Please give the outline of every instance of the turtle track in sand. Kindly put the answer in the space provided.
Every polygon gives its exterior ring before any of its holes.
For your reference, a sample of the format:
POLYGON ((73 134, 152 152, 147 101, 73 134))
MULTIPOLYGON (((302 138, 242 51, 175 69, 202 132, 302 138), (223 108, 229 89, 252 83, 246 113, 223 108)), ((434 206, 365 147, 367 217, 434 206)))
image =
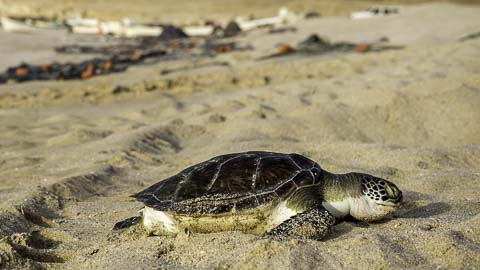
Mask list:
POLYGON ((62 243, 63 239, 71 238, 68 233, 60 230, 62 221, 57 212, 61 210, 66 202, 73 201, 84 200, 93 196, 98 196, 112 187, 114 179, 122 174, 121 170, 110 166, 99 170, 95 173, 69 177, 50 186, 42 188, 26 198, 11 211, 3 214, 0 219, 4 225, 0 232, 3 237, 0 243, 4 252, 2 260, 0 260, 0 266, 8 266, 10 262, 19 262, 26 268, 36 268, 42 266, 37 263, 63 263, 69 256, 55 250, 62 243))
MULTIPOLYGON (((120 136, 111 136, 100 139, 108 142, 100 142, 100 146, 106 143, 110 158, 101 162, 97 161, 91 165, 92 172, 81 175, 75 175, 57 181, 50 185, 36 188, 34 192, 27 196, 20 202, 7 211, 0 213, 1 226, 0 231, 0 266, 16 265, 28 269, 34 269, 62 264, 72 258, 69 249, 75 249, 76 236, 70 232, 69 228, 75 227, 75 220, 63 218, 61 214, 65 206, 77 202, 87 201, 92 198, 106 196, 123 185, 128 177, 124 169, 126 165, 130 170, 143 164, 159 166, 162 155, 175 153, 181 151, 182 139, 202 134, 204 130, 199 127, 184 125, 177 125, 145 127, 134 130, 120 136), (128 163, 118 164, 118 157, 122 157, 128 160, 128 163), (97 165, 102 163, 107 165, 97 165)), ((83 143, 98 151, 108 151, 97 148, 98 140, 83 143)), ((101 224, 110 229, 111 224, 101 224)), ((88 248, 80 244, 80 248, 88 248)))

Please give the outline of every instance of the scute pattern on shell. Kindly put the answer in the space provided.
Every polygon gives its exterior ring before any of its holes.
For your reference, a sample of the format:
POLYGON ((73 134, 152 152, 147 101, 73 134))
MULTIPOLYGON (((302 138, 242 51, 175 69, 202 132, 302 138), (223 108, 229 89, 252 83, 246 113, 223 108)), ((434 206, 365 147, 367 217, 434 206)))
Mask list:
POLYGON ((193 215, 216 214, 253 208, 277 200, 282 200, 300 188, 318 184, 320 175, 322 171, 319 165, 313 161, 299 154, 289 154, 255 151, 250 152, 237 153, 218 156, 190 167, 173 176, 159 182, 132 196, 148 206, 163 211, 170 211, 179 214, 193 215))

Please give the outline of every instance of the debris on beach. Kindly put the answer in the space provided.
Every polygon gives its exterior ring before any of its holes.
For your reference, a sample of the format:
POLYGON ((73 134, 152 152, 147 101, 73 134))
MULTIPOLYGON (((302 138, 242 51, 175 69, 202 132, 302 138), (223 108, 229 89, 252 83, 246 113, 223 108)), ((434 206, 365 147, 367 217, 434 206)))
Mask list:
POLYGON ((290 32, 294 33, 297 32, 297 28, 292 26, 286 26, 288 27, 283 27, 273 28, 268 31, 269 34, 276 34, 290 32))
POLYGON ((72 54, 96 54, 111 55, 123 53, 129 53, 139 49, 139 46, 129 45, 118 45, 102 46, 68 45, 61 46, 55 47, 55 53, 72 54))
MULTIPOLYGON (((55 52, 60 54, 93 54, 94 58, 75 63, 61 63, 55 62, 43 65, 33 65, 26 63, 10 67, 4 72, 0 74, 0 84, 6 83, 10 81, 21 82, 36 80, 61 80, 86 79, 100 75, 125 71, 130 66, 161 58, 189 57, 194 56, 207 57, 237 51, 243 51, 253 49, 248 45, 240 45, 232 41, 222 41, 221 39, 235 36, 242 32, 263 27, 274 27, 268 32, 272 34, 291 31, 295 32, 296 28, 284 25, 293 22, 297 19, 297 15, 282 7, 276 17, 247 20, 239 17, 228 23, 225 28, 214 21, 206 21, 204 25, 193 25, 181 27, 169 24, 146 23, 142 24, 127 18, 120 21, 105 21, 95 18, 84 18, 79 16, 67 19, 63 23, 73 34, 89 34, 113 36, 113 43, 100 40, 100 44, 89 41, 88 46, 76 42, 71 45, 62 45, 55 48, 55 52)), ((291 53, 298 49, 287 48, 283 53, 291 53)), ((75 37, 83 37, 80 35, 71 35, 75 37)))
MULTIPOLYGON (((189 36, 180 28, 170 24, 149 24, 149 25, 162 27, 163 31, 162 32, 159 36, 158 38, 161 40, 179 39, 184 38, 188 38, 189 36)), ((153 39, 155 39, 154 36, 153 39)))
POLYGON ((242 31, 247 31, 252 30, 258 28, 269 26, 277 26, 285 24, 292 23, 298 20, 298 16, 285 7, 280 8, 277 16, 273 17, 263 18, 248 20, 242 17, 238 17, 234 20, 238 25, 242 31))
POLYGON ((350 18, 353 19, 366 19, 376 17, 381 17, 393 14, 395 14, 399 13, 399 12, 398 8, 390 7, 371 7, 364 11, 362 11, 354 12, 350 14, 350 18))
POLYGON ((344 42, 333 43, 315 34, 313 34, 303 41, 298 44, 296 51, 300 53, 311 54, 319 54, 333 51, 342 52, 346 52, 351 51, 355 48, 356 44, 344 42))
MULTIPOLYGON (((119 72, 125 71, 129 66, 141 63, 150 58, 154 58, 163 56, 167 53, 163 50, 147 50, 126 54, 117 54, 105 59, 101 58, 96 58, 78 63, 65 63, 61 64, 55 62, 50 64, 40 65, 30 65, 23 62, 21 65, 8 68, 3 74, 0 74, 0 78, 3 78, 3 83, 10 81, 22 82, 36 80, 62 80, 87 79, 95 76, 119 72)), ((0 79, 0 83, 2 83, 2 79, 0 79)))
POLYGON ((295 52, 295 49, 288 45, 282 45, 278 47, 278 53, 279 57, 281 55, 287 55, 295 52))
POLYGON ((144 63, 150 63, 154 61, 193 56, 208 57, 234 51, 242 51, 252 49, 251 46, 240 46, 235 42, 220 42, 212 40, 185 38, 176 38, 185 36, 182 30, 173 26, 164 28, 170 30, 163 33, 165 36, 153 37, 144 37, 136 40, 135 42, 96 46, 90 45, 65 45, 56 47, 55 52, 65 54, 97 54, 105 57, 99 58, 95 58, 77 63, 65 63, 61 64, 56 62, 44 65, 31 65, 26 63, 8 68, 4 73, 0 73, 0 84, 10 81, 21 82, 36 80, 60 80, 87 79, 95 76, 126 71, 129 66, 144 63))
POLYGON ((140 51, 153 50, 167 50, 170 55, 176 53, 184 55, 195 55, 197 54, 210 56, 235 51, 243 51, 252 49, 252 46, 240 46, 235 42, 219 42, 215 40, 204 40, 182 39, 174 39, 165 41, 161 39, 142 39, 134 44, 121 44, 102 46, 68 45, 60 46, 55 48, 56 53, 71 54, 98 54, 114 56, 115 55, 125 55, 134 54, 140 51), (199 48, 199 50, 193 51, 190 50, 195 48, 199 48))
POLYGON ((144 37, 129 41, 122 40, 110 43, 106 43, 102 41, 98 43, 90 43, 87 45, 83 45, 69 44, 55 47, 55 52, 63 54, 99 54, 113 56, 111 55, 126 54, 133 54, 140 51, 153 50, 158 50, 160 49, 165 50, 169 48, 174 49, 189 49, 198 45, 192 40, 188 40, 175 37, 183 36, 171 31, 168 36, 152 37, 144 37))
POLYGON ((231 65, 227 62, 223 61, 213 61, 215 62, 199 63, 195 63, 192 65, 169 69, 164 69, 159 73, 162 75, 167 75, 173 73, 189 70, 197 69, 207 67, 215 67, 213 66, 222 67, 228 67, 231 65))
MULTIPOLYGON (((99 18, 85 18, 79 15, 68 18, 60 22, 45 18, 23 17, 1 17, 1 21, 5 30, 11 32, 25 32, 32 33, 40 29, 68 29, 72 34, 89 35, 102 35, 126 38, 149 37, 169 36, 173 33, 178 36, 182 35, 185 37, 229 37, 237 35, 238 33, 264 27, 275 27, 296 22, 300 17, 285 7, 281 7, 277 16, 264 18, 252 19, 246 19, 242 17, 237 17, 232 21, 230 21, 224 28, 221 24, 211 20, 207 20, 204 24, 194 25, 189 25, 178 27, 156 23, 142 23, 130 18, 125 18, 121 20, 103 20, 99 18)), ((311 14, 308 16, 315 16, 315 14, 311 14)))
POLYGON ((213 43, 207 42, 205 45, 205 50, 207 54, 212 54, 225 53, 230 52, 236 49, 236 44, 235 42, 217 43, 213 43))
POLYGON ((100 59, 95 59, 86 61, 75 64, 69 63, 63 64, 55 63, 43 65, 31 65, 24 63, 18 66, 10 67, 3 75, 6 79, 18 82, 22 82, 34 80, 58 80, 62 79, 66 80, 73 79, 86 79, 96 75, 119 71, 120 71, 126 68, 124 66, 120 67, 108 61, 100 59))
POLYGON ((238 23, 234 21, 230 21, 227 25, 223 31, 223 36, 226 37, 232 37, 237 35, 242 32, 242 30, 238 24, 238 23))
POLYGON ((72 27, 77 26, 86 26, 95 27, 99 25, 100 21, 99 19, 95 18, 84 18, 78 15, 73 17, 65 19, 65 24, 68 26, 72 27))
POLYGON ((95 34, 112 35, 118 37, 127 37, 127 38, 143 36, 160 36, 163 30, 162 26, 157 26, 142 24, 138 23, 132 19, 126 18, 121 21, 103 21, 98 19, 90 18, 74 18, 72 19, 66 20, 66 24, 69 28, 72 33, 79 34, 95 34))
POLYGON ((254 49, 250 46, 240 46, 235 42, 219 42, 221 43, 208 41, 205 44, 204 49, 206 54, 209 55, 221 54, 236 51, 244 51, 254 49))
POLYGON ((129 18, 125 18, 121 21, 105 21, 93 18, 74 18, 65 21, 72 33, 79 34, 89 34, 110 35, 118 37, 134 38, 137 37, 148 37, 169 36, 174 32, 178 38, 183 37, 207 37, 212 35, 217 31, 221 29, 220 25, 212 21, 208 21, 203 25, 189 25, 178 28, 172 25, 153 23, 139 23, 134 20, 129 18))
POLYGON ((207 21, 202 25, 189 25, 181 27, 177 27, 168 24, 150 23, 139 23, 134 20, 129 18, 125 18, 121 21, 103 21, 98 19, 90 18, 83 19, 81 18, 76 18, 65 21, 72 33, 81 34, 93 34, 110 35, 118 37, 134 38, 137 37, 148 37, 169 36, 173 33, 175 33, 177 38, 184 37, 205 37, 212 36, 217 31, 223 29, 219 24, 212 21, 207 21))
POLYGON ((191 37, 205 37, 213 35, 215 31, 215 30, 219 29, 212 25, 202 25, 198 26, 195 25, 191 26, 187 26, 182 28, 186 35, 187 35, 191 37))
POLYGON ((311 12, 307 12, 304 16, 305 19, 316 19, 321 17, 321 14, 315 11, 309 11, 311 12))
POLYGON ((480 32, 476 32, 474 33, 473 33, 463 36, 458 39, 461 43, 462 42, 473 39, 480 38, 480 32))
POLYGON ((45 18, 39 17, 36 18, 32 17, 10 17, 2 16, 0 20, 1 20, 1 24, 3 28, 6 32, 14 32, 29 33, 37 31, 43 29, 58 29, 62 27, 62 25, 58 23, 50 21, 45 18))
POLYGON ((366 44, 358 44, 346 42, 341 42, 333 43, 315 34, 313 34, 305 40, 299 43, 297 47, 294 48, 288 45, 283 45, 278 48, 277 52, 260 58, 259 60, 262 60, 279 57, 295 54, 304 55, 318 55, 327 53, 338 52, 342 53, 353 52, 364 53, 374 51, 379 51, 391 49, 401 49, 404 47, 402 46, 385 45, 380 43, 366 44))

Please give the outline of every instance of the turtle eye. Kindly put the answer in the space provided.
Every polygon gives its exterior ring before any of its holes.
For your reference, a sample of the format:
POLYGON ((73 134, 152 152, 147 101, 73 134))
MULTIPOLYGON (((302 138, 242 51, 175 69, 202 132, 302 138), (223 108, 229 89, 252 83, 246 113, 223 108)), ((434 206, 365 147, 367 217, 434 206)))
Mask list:
POLYGON ((320 170, 318 168, 314 168, 312 169, 312 173, 316 179, 317 177, 318 179, 319 174, 320 176, 320 170))
POLYGON ((397 187, 392 184, 393 185, 386 185, 385 190, 386 188, 386 197, 391 199, 394 200, 399 200, 400 197, 401 199, 402 193, 397 187))

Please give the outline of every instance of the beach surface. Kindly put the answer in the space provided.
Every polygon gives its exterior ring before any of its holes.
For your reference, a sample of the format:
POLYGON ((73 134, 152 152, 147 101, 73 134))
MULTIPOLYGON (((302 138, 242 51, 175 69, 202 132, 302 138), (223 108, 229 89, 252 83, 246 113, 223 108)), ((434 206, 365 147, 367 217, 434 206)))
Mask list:
MULTIPOLYGON (((354 21, 343 15, 295 22, 296 31, 272 34, 266 29, 255 30, 232 39, 254 49, 220 54, 211 58, 180 59, 130 67, 126 72, 96 77, 83 81, 50 81, 0 84, 0 269, 362 269, 480 269, 480 38, 460 39, 480 31, 480 6, 437 3, 402 7, 398 15, 354 21), (337 224, 324 241, 275 241, 239 232, 179 235, 175 237, 149 237, 138 228, 116 233, 111 230, 116 222, 135 215, 142 205, 129 196, 191 165, 216 155, 249 150, 260 150, 303 154, 318 162, 324 169, 334 173, 363 172, 391 180, 403 191, 405 203, 401 209, 379 222, 367 223, 348 221, 337 224), (333 42, 375 43, 386 38, 393 49, 366 53, 333 53, 309 56, 294 55, 264 60, 258 59, 274 52, 279 44, 295 45, 315 33, 333 42), (214 62, 225 62, 229 65, 208 65, 214 62)), ((0 31, 0 66, 1 70, 24 61, 35 64, 81 60, 87 56, 59 56, 52 49, 70 40, 66 31, 48 31, 32 34, 13 34, 0 31)))

